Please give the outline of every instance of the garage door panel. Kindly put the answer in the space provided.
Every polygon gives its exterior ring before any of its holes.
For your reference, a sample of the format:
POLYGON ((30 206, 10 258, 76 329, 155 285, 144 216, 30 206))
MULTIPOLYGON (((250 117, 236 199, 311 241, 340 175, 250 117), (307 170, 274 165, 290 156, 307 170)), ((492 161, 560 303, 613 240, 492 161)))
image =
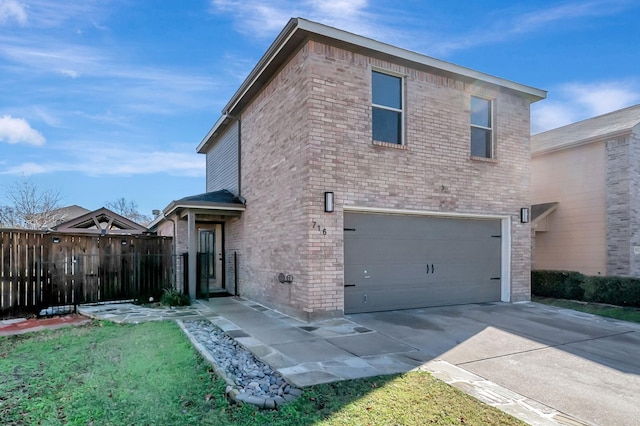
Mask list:
POLYGON ((489 291, 483 283, 475 286, 466 285, 455 288, 448 286, 426 287, 422 285, 407 286, 390 293, 384 289, 364 291, 355 291, 345 294, 345 306, 351 306, 349 313, 371 312, 401 309, 410 309, 435 306, 441 306, 490 302, 497 300, 501 294, 499 284, 489 291))
POLYGON ((501 292, 501 225, 500 220, 459 219, 375 214, 345 213, 345 312, 350 313, 494 301, 500 300, 501 292))

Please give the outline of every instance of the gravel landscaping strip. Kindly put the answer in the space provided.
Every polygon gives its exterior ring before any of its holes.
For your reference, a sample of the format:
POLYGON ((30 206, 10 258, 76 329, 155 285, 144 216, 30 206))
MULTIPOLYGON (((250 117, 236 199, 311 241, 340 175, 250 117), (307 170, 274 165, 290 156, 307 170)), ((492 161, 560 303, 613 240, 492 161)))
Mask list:
POLYGON ((227 384, 226 393, 228 397, 237 402, 249 403, 265 409, 274 409, 286 403, 294 400, 301 395, 302 391, 289 385, 281 376, 268 365, 258 359, 235 340, 220 329, 207 320, 178 320, 177 322, 199 352, 210 362, 214 365, 216 373, 225 380, 227 384))

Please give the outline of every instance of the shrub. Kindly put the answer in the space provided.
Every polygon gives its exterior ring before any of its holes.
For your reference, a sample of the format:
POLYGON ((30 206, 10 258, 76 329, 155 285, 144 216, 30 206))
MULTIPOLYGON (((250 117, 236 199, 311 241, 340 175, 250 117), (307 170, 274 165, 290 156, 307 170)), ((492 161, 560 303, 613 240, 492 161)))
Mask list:
POLYGON ((542 270, 538 271, 532 271, 532 293, 537 296, 550 297, 575 300, 582 300, 584 293, 584 289, 582 286, 586 278, 583 274, 571 271, 549 271, 542 270))
POLYGON ((640 307, 640 279, 614 276, 586 276, 577 272, 567 271, 532 271, 532 294, 537 296, 576 300, 598 303, 603 303, 621 306, 629 306, 640 307))
POLYGON ((604 303, 622 306, 631 306, 640 307, 640 279, 632 278, 609 276, 592 276, 587 278, 583 288, 585 288, 584 301, 599 303, 604 303))
POLYGON ((181 293, 176 290, 172 288, 170 289, 165 289, 161 298, 161 303, 165 305, 172 306, 189 306, 191 303, 189 296, 181 293))

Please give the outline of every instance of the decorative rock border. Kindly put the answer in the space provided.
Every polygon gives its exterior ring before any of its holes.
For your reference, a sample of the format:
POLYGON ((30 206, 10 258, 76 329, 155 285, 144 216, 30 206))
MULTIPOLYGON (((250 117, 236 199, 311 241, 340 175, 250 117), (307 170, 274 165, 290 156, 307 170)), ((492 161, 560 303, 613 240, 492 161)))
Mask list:
POLYGON ((291 386, 275 371, 268 365, 259 360, 231 336, 207 320, 176 320, 177 323, 196 349, 214 368, 215 373, 224 380, 227 385, 225 391, 226 396, 233 401, 251 404, 263 409, 274 409, 288 402, 295 401, 304 391, 291 386))

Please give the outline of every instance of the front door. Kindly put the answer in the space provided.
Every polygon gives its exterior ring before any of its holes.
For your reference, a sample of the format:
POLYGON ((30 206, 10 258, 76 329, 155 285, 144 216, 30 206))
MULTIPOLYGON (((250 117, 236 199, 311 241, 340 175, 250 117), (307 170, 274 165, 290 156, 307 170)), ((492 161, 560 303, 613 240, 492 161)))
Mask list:
POLYGON ((222 225, 218 224, 206 229, 201 228, 199 231, 199 273, 201 288, 203 292, 217 292, 223 290, 223 281, 222 260, 223 256, 222 249, 222 225))

